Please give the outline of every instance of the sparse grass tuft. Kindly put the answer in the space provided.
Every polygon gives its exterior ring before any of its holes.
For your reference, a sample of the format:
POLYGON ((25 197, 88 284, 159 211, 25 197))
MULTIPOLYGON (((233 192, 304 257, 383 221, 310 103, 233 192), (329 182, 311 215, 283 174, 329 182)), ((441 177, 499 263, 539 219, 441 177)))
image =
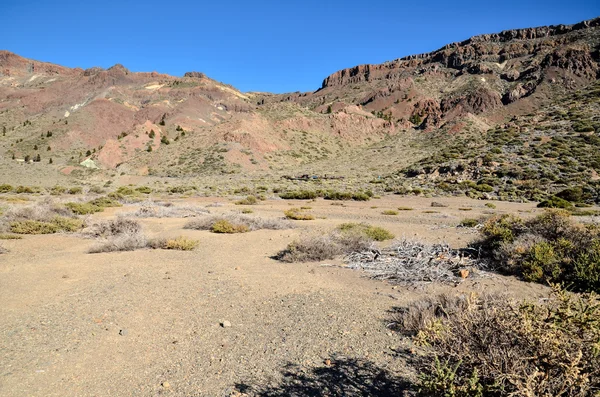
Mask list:
POLYGON ((404 206, 401 206, 397 208, 397 210, 402 211, 409 211, 413 210, 413 208, 404 206))
POLYGON ((395 216, 399 214, 399 212, 395 210, 385 210, 380 214, 390 216, 395 216))

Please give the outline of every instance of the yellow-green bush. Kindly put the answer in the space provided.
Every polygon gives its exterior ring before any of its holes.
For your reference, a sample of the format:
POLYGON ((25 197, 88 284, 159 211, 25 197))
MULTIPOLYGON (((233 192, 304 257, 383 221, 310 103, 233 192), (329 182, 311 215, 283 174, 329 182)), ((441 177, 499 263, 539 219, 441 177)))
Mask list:
POLYGON ((222 219, 217 221, 212 225, 210 230, 214 233, 223 233, 227 234, 240 233, 244 233, 249 231, 249 227, 243 224, 236 224, 224 219, 222 219))

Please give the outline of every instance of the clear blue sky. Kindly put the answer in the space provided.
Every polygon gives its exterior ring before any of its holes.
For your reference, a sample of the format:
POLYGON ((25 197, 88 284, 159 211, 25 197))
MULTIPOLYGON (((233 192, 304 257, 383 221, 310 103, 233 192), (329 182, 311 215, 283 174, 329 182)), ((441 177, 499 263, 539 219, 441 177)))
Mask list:
POLYGON ((521 0, 485 1, 315 0, 195 1, 191 0, 147 1, 108 0, 100 1, 79 1, 0 0, 0 49, 6 49, 26 57, 73 67, 110 66, 118 62, 133 71, 155 71, 180 76, 187 71, 201 71, 213 78, 233 85, 243 91, 291 92, 316 90, 326 76, 340 69, 366 63, 379 63, 411 54, 432 51, 450 42, 463 40, 473 35, 515 28, 575 22, 600 16, 600 0, 521 0))

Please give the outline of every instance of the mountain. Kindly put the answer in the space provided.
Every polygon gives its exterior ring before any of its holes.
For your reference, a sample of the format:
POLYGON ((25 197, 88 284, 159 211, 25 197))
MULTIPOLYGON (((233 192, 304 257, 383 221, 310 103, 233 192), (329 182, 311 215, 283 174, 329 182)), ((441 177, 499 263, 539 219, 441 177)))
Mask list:
POLYGON ((260 175, 273 178, 288 173, 328 173, 366 182, 374 179, 388 191, 405 192, 427 189, 462 194, 538 199, 572 183, 583 184, 595 195, 595 180, 600 162, 582 160, 581 151, 596 150, 594 139, 581 137, 598 135, 598 82, 600 75, 600 18, 575 24, 513 30, 477 36, 430 53, 415 55, 376 65, 361 65, 339 71, 325 78, 317 92, 280 94, 245 93, 198 72, 188 72, 181 78, 162 74, 129 72, 122 64, 109 68, 73 69, 27 59, 6 51, 0 51, 0 163, 4 180, 24 178, 42 184, 63 175, 102 179, 127 175, 194 178, 224 175, 237 178, 260 175), (570 149, 564 153, 554 150, 562 145, 570 149), (29 165, 23 159, 40 159, 29 165))

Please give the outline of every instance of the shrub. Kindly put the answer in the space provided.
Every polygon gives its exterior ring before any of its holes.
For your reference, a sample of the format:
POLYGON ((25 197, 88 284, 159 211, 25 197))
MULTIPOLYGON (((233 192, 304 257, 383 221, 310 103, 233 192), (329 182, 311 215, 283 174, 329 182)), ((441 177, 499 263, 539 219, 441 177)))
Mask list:
POLYGON ((39 189, 33 187, 23 186, 19 186, 13 191, 18 194, 31 194, 39 192, 39 189))
POLYGON ((245 208, 241 210, 241 213, 244 214, 250 214, 254 212, 252 209, 249 208, 245 208))
POLYGON ((210 230, 214 233, 225 233, 229 234, 238 233, 244 233, 250 230, 247 225, 241 224, 236 224, 224 219, 222 219, 217 221, 211 226, 210 230))
POLYGON ((303 213, 301 209, 297 208, 291 208, 291 209, 284 211, 284 214, 287 219, 298 220, 313 220, 315 219, 313 215, 305 213, 303 213))
POLYGON ((131 251, 136 249, 145 248, 147 245, 147 241, 142 231, 141 225, 136 221, 129 219, 120 217, 109 221, 100 222, 93 225, 85 231, 86 234, 95 237, 105 238, 103 241, 90 248, 89 253, 96 253, 122 251, 131 251))
POLYGON ((254 205, 258 203, 258 199, 254 196, 248 196, 244 199, 242 199, 235 202, 236 205, 254 205))
POLYGON ((71 210, 74 214, 81 215, 93 214, 94 213, 101 212, 104 208, 88 203, 79 203, 71 202, 64 205, 71 210))
POLYGON ((137 221, 122 217, 118 217, 118 218, 107 221, 98 222, 87 228, 84 232, 87 236, 98 238, 108 238, 120 235, 128 235, 141 234, 142 230, 141 224, 137 221))
POLYGON ((558 283, 563 283, 570 289, 578 291, 600 291, 600 229, 593 227, 586 227, 572 221, 567 211, 553 210, 526 221, 516 217, 507 215, 492 218, 486 222, 481 230, 482 234, 481 240, 475 243, 475 247, 481 249, 482 254, 489 257, 498 270, 519 276, 528 281, 558 283))
POLYGON ((0 193, 8 193, 12 191, 13 189, 13 187, 11 185, 7 184, 3 184, 1 185, 0 186, 0 193))
POLYGON ((288 244, 287 248, 279 253, 276 257, 278 260, 291 263, 296 262, 306 262, 327 260, 332 259, 343 253, 342 248, 331 236, 325 235, 321 236, 315 236, 305 237, 288 244))
POLYGON ((383 215, 394 216, 399 214, 399 212, 394 210, 383 210, 381 214, 383 215))
POLYGON ((10 228, 11 232, 19 234, 51 234, 61 232, 73 232, 83 228, 83 221, 76 219, 58 216, 50 221, 27 220, 23 220, 10 222, 10 228))
POLYGON ((224 221, 232 225, 239 225, 244 226, 250 231, 263 229, 274 230, 288 229, 293 228, 293 225, 289 222, 282 219, 266 219, 258 217, 254 217, 237 214, 230 214, 226 215, 211 216, 193 220, 184 225, 184 229, 205 230, 209 230, 213 231, 213 227, 217 222, 224 221))
POLYGON ((68 189, 68 194, 74 195, 79 194, 81 194, 83 190, 82 189, 81 187, 72 187, 68 189))
POLYGON ((400 211, 409 211, 413 210, 413 208, 404 206, 403 206, 396 208, 400 211))
POLYGON ((437 202, 436 203, 435 201, 431 203, 431 207, 435 207, 442 208, 448 207, 448 205, 443 203, 437 202))
POLYGON ((153 190, 150 187, 146 186, 136 187, 135 191, 139 192, 143 194, 151 194, 153 190))
POLYGON ((508 301, 506 297, 495 295, 451 297, 446 296, 418 301, 401 310, 395 323, 402 332, 414 335, 414 341, 422 350, 422 360, 416 363, 420 372, 418 395, 423 396, 592 396, 600 387, 600 358, 598 343, 600 339, 600 305, 596 296, 587 294, 577 296, 555 289, 553 295, 544 304, 516 303, 508 301))
POLYGON ((572 205, 569 201, 563 199, 556 196, 552 196, 548 198, 548 199, 541 202, 536 206, 539 208, 553 208, 568 209, 573 207, 573 203, 572 205))
POLYGON ((148 247, 155 249, 165 249, 176 250, 189 251, 193 250, 198 246, 199 242, 196 240, 190 239, 184 236, 178 236, 177 238, 171 239, 160 238, 151 240, 147 242, 148 247))
POLYGON ((109 239, 90 248, 89 253, 102 253, 107 252, 130 251, 146 247, 147 243, 146 239, 143 234, 139 233, 133 234, 120 234, 109 239))
POLYGON ((479 221, 477 219, 467 218, 465 219, 464 219, 460 222, 459 226, 462 227, 472 228, 479 225, 479 221))
POLYGON ((50 194, 53 195, 61 195, 65 193, 66 193, 67 189, 66 187, 58 185, 56 185, 50 189, 50 194))
POLYGON ((368 238, 375 241, 382 241, 389 240, 395 238, 393 234, 387 230, 383 228, 362 223, 343 223, 336 228, 341 232, 344 233, 356 234, 363 235, 368 238))
POLYGON ((373 240, 365 235, 358 233, 345 233, 338 231, 326 235, 306 236, 292 242, 275 256, 276 259, 285 262, 296 262, 319 261, 332 259, 339 255, 355 252, 361 252, 367 249, 371 246, 373 240))
POLYGON ((120 207, 123 205, 117 201, 106 196, 102 197, 99 197, 88 202, 91 206, 92 205, 102 208, 116 207, 120 207))
POLYGON ((279 194, 282 199, 314 199, 318 197, 317 193, 313 191, 301 190, 299 191, 290 191, 279 194))
POLYGON ((495 204, 491 203, 486 203, 485 206, 492 209, 496 209, 497 208, 495 204))

